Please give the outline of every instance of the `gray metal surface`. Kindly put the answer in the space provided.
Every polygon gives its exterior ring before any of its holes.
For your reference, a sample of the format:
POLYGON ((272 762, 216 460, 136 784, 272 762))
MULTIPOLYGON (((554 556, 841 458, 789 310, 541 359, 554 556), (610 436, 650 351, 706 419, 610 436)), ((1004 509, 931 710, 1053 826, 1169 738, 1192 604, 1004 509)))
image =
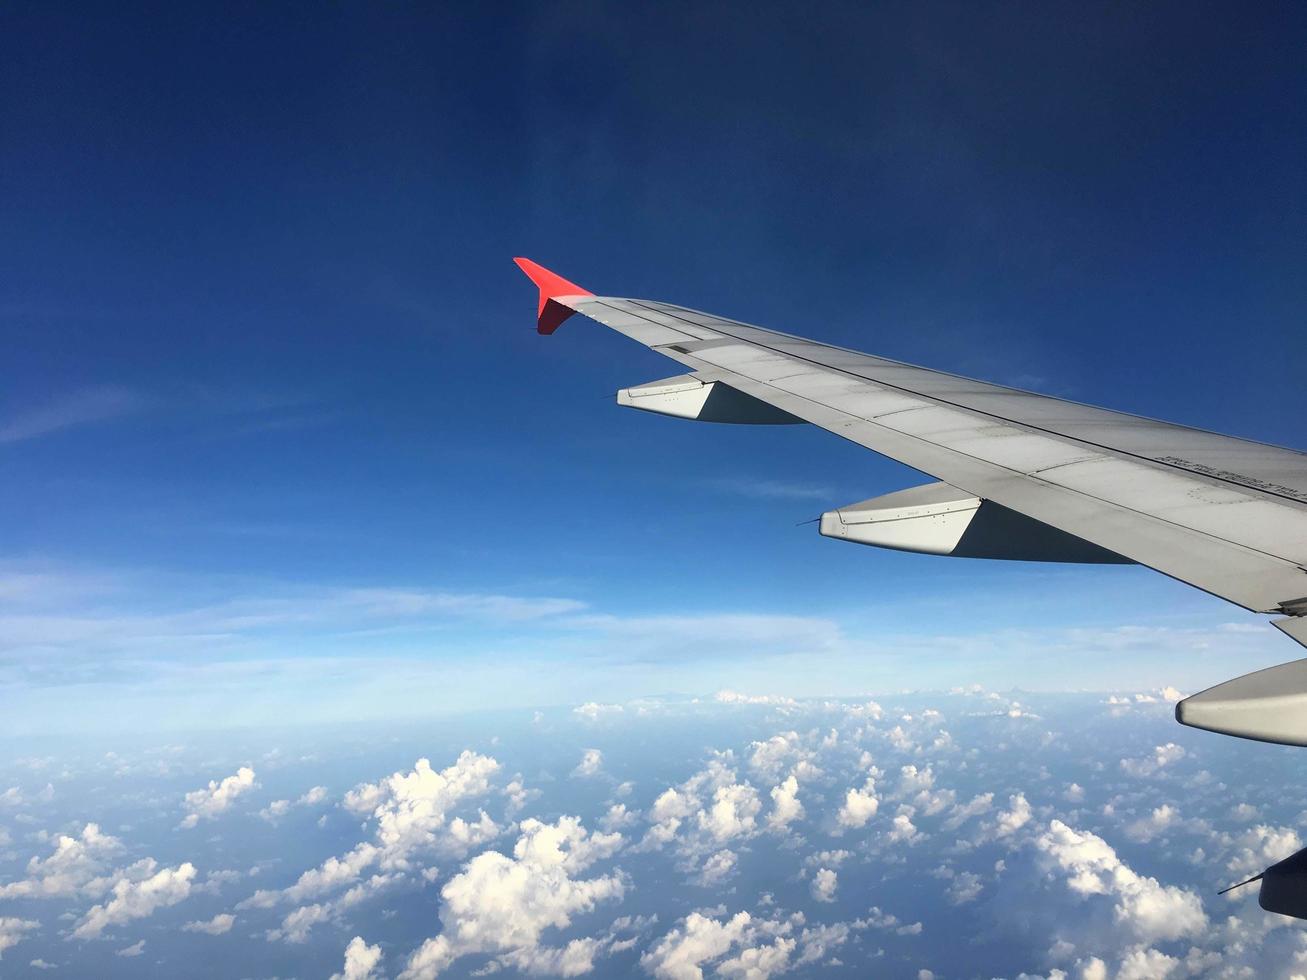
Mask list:
MULTIPOLYGON (((560 302, 696 370, 709 372, 748 395, 946 482, 1257 612, 1307 612, 1293 604, 1307 595, 1307 457, 1302 453, 963 378, 826 345, 667 304, 611 297, 560 297, 560 302)), ((1303 643, 1302 632, 1284 631, 1303 643)))
POLYGON ((1265 870, 1262 875, 1259 896, 1259 905, 1265 910, 1298 918, 1307 918, 1307 850, 1302 850, 1265 870))
POLYGON ((1176 720, 1188 726, 1249 739, 1300 746, 1307 745, 1307 660, 1299 660, 1243 675, 1181 700, 1175 707, 1176 720))
POLYGON ((717 423, 758 425, 799 424, 804 422, 768 403, 733 388, 713 375, 695 372, 621 389, 615 394, 618 405, 669 416, 717 423))
POLYGON ((983 500, 946 483, 938 482, 894 492, 821 514, 818 531, 824 536, 877 547, 954 557, 1047 562, 1109 564, 1133 563, 1128 559, 989 500, 983 500))

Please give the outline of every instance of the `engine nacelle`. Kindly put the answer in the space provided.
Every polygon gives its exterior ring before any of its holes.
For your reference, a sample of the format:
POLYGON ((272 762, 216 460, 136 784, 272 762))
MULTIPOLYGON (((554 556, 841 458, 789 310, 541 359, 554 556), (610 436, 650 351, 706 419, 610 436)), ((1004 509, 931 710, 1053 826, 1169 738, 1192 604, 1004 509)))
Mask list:
POLYGON ((944 483, 935 483, 892 493, 821 514, 819 532, 825 536, 895 550, 960 557, 1056 562, 1129 564, 1133 561, 1085 540, 944 483))
MULTIPOLYGON (((1299 660, 1249 673, 1214 686, 1178 702, 1175 711, 1176 720, 1187 726, 1244 738, 1290 745, 1307 746, 1307 660, 1299 660)), ((1307 890, 1301 906, 1307 910, 1307 890)), ((1274 624, 1279 625, 1285 621, 1277 619, 1274 624)))
POLYGON ((803 420, 716 380, 692 373, 619 390, 616 396, 617 404, 663 415, 694 420, 741 424, 800 424, 803 420))

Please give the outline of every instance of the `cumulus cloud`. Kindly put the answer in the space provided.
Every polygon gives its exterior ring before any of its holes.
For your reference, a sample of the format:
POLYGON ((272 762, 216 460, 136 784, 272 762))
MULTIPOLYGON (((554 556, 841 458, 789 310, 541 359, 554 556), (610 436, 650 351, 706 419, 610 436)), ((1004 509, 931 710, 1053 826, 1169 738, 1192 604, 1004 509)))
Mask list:
POLYGON ((762 918, 743 911, 727 918, 724 911, 711 913, 694 912, 683 919, 643 954, 640 963, 645 972, 660 980, 702 980, 705 967, 711 967, 717 976, 747 980, 765 980, 803 965, 820 962, 848 941, 854 931, 868 927, 868 922, 838 923, 807 927, 801 912, 782 918, 762 918))
POLYGON ((492 758, 465 750, 453 764, 440 772, 433 771, 427 759, 420 759, 411 773, 393 775, 379 788, 381 799, 371 814, 377 825, 376 838, 381 849, 381 865, 385 869, 406 867, 408 856, 415 850, 436 845, 438 832, 444 828, 459 850, 480 843, 497 834, 498 830, 482 810, 477 821, 469 822, 457 817, 445 824, 447 815, 461 800, 485 795, 489 790, 489 779, 499 768, 498 762, 492 758))
POLYGON ((859 928, 871 928, 891 932, 900 935, 919 935, 923 930, 922 922, 902 923, 896 915, 883 911, 879 906, 872 906, 864 918, 854 921, 859 928))
MULTIPOLYGON (((943 714, 915 695, 887 700, 876 711, 831 700, 786 705, 780 733, 772 710, 723 710, 715 702, 666 700, 648 725, 673 724, 694 757, 659 756, 655 777, 644 773, 638 797, 629 783, 603 798, 566 779, 586 744, 600 774, 611 745, 581 714, 563 723, 589 735, 557 738, 550 757, 518 756, 516 766, 536 772, 533 791, 489 757, 467 752, 443 771, 422 760, 410 770, 358 785, 341 800, 342 811, 360 818, 356 837, 339 846, 325 833, 302 843, 324 848, 307 868, 256 867, 266 888, 227 913, 179 927, 237 942, 261 934, 280 942, 305 942, 331 924, 347 957, 340 977, 404 971, 413 978, 479 970, 571 975, 638 967, 655 976, 764 977, 812 973, 819 962, 866 974, 925 964, 941 975, 958 975, 967 954, 944 943, 923 943, 924 925, 875 910, 846 922, 817 921, 894 881, 911 882, 915 899, 1012 950, 1002 975, 1025 978, 1263 976, 1280 980, 1307 969, 1307 933, 1256 908, 1255 887, 1218 899, 1198 895, 1249 876, 1302 846, 1291 820, 1307 802, 1264 794, 1276 772, 1244 772, 1238 793, 1215 748, 1195 742, 1186 752, 1147 734, 1163 723, 1161 702, 1114 720, 1084 696, 1065 731, 1056 699, 1029 695, 1045 724, 1011 723, 984 693, 968 695, 983 710, 948 711, 958 741, 939 739, 943 714), (385 959, 362 938, 400 935, 384 922, 421 888, 438 901, 439 921, 385 959), (629 896, 661 921, 637 926, 619 917, 629 896), (580 817, 556 818, 561 800, 587 806, 580 817), (1231 797, 1267 800, 1263 808, 1231 807, 1231 797), (1120 766, 1115 746, 1128 742, 1140 747, 1120 766), (547 801, 548 818, 528 818, 536 798, 547 801), (1183 807, 1177 800, 1176 770, 1185 773, 1183 807), (688 888, 665 887, 673 871, 688 888)), ((93 903, 106 916, 118 881, 141 884, 161 872, 150 860, 122 869, 118 842, 93 826, 58 839, 21 831, 14 839, 44 841, 22 880, 0 884, 0 897, 57 896, 77 914, 93 903)), ((119 927, 102 926, 109 952, 137 938, 119 927)), ((307 793, 268 805, 280 815, 310 804, 307 793)), ((192 936, 201 949, 220 949, 221 942, 192 936)))
POLYGON ((267 931, 266 938, 270 941, 284 940, 289 943, 297 944, 306 942, 313 927, 331 921, 340 906, 329 903, 314 903, 294 909, 283 918, 279 928, 267 931))
POLYGON ((879 800, 875 793, 876 787, 874 776, 868 776, 861 788, 851 788, 847 790, 844 800, 836 815, 836 822, 838 830, 849 830, 864 827, 879 811, 879 800))
POLYGON ((503 788, 502 792, 507 801, 504 814, 506 819, 511 819, 524 809, 529 801, 539 796, 539 791, 534 789, 527 789, 519 775, 508 782, 503 788))
POLYGON ((898 786, 892 795, 893 799, 909 799, 924 793, 928 793, 934 786, 934 773, 930 764, 921 769, 914 765, 901 766, 898 786))
POLYGON ((756 818, 762 808, 756 790, 751 786, 741 782, 715 788, 710 806, 705 810, 700 810, 697 815, 699 827, 717 841, 723 841, 750 833, 756 828, 756 818))
POLYGON ((354 884, 333 899, 297 907, 283 917, 279 927, 265 931, 265 938, 270 942, 283 941, 294 944, 307 942, 312 929, 319 924, 336 921, 352 909, 400 880, 398 875, 375 874, 354 884))
POLYGON ((575 777, 591 777, 597 775, 601 772, 603 759, 601 751, 595 747, 584 750, 581 761, 570 774, 575 777))
POLYGON ((181 927, 182 931, 200 933, 217 936, 229 933, 235 921, 235 917, 228 913, 221 913, 208 920, 188 922, 181 927))
POLYGON ((1146 778, 1154 775, 1167 766, 1185 757, 1187 751, 1177 744, 1168 742, 1155 748, 1152 755, 1139 758, 1120 760, 1120 767, 1126 774, 1139 778, 1146 778))
MULTIPOLYGON (((19 786, 11 786, 0 793, 0 806, 10 808, 16 808, 35 803, 49 803, 54 797, 54 789, 53 784, 47 783, 43 789, 34 795, 25 794, 19 786)), ((0 591, 4 585, 0 581, 0 591)))
POLYGON ((834 901, 838 883, 838 877, 836 871, 823 867, 816 871, 811 882, 810 889, 812 897, 819 902, 829 903, 834 901))
POLYGON ((161 869, 156 861, 149 857, 110 871, 110 860, 122 850, 121 840, 102 832, 96 823, 87 823, 78 836, 60 835, 55 839, 52 851, 46 858, 33 857, 28 861, 25 878, 0 886, 0 899, 69 899, 73 898, 108 899, 95 905, 80 918, 69 938, 98 939, 106 928, 149 916, 155 909, 179 903, 190 894, 197 870, 189 863, 161 869))
POLYGON ((1250 822, 1257 819, 1260 814, 1258 808, 1246 802, 1241 802, 1230 809, 1230 818, 1242 822, 1250 822))
POLYGON ((773 802, 772 809, 767 818, 768 828, 774 831, 781 831, 806 815, 803 805, 798 798, 798 780, 792 773, 780 784, 772 788, 770 795, 773 802))
POLYGON ((184 800, 184 806, 189 812, 181 822, 180 826, 187 829, 196 827, 201 819, 213 819, 229 808, 237 798, 253 789, 256 785, 254 769, 248 767, 240 767, 236 773, 219 781, 211 780, 206 787, 186 794, 184 800))
POLYGON ((1030 821, 1032 813, 1030 805, 1023 792, 1009 797, 1009 805, 1007 809, 999 813, 994 822, 992 829, 992 833, 995 838, 1003 838, 1011 836, 1030 821))
POLYGON ((887 841, 894 843, 906 843, 910 845, 916 845, 924 836, 912 821, 912 811, 909 807, 894 816, 889 829, 885 835, 887 841))
POLYGON ((954 805, 941 825, 947 830, 956 830, 969 820, 987 813, 991 810, 994 796, 992 791, 974 796, 968 803, 954 805))
POLYGON ((70 936, 79 939, 99 939, 105 929, 149 916, 158 908, 175 905, 185 899, 190 893, 196 870, 190 863, 184 863, 174 868, 164 868, 154 871, 155 861, 148 860, 135 866, 142 877, 122 877, 112 885, 110 901, 92 907, 80 920, 70 936))
POLYGON ((1035 839, 1034 846, 1043 857, 1047 868, 1060 874, 1067 890, 1082 900, 1091 901, 1098 897, 1110 904, 1111 916, 1116 928, 1145 944, 1196 936, 1202 933, 1208 921, 1199 896, 1188 890, 1160 884, 1156 879, 1138 874, 1118 857, 1114 849, 1100 837, 1090 832, 1079 832, 1055 818, 1035 839))
POLYGON ((1231 874, 1238 877, 1245 877, 1263 870, 1270 865, 1279 862, 1302 848, 1304 843, 1293 828, 1259 824, 1237 834, 1224 836, 1219 843, 1231 853, 1226 866, 1231 874))
POLYGON ((752 705, 770 705, 791 706, 797 703, 794 698, 778 695, 750 695, 727 689, 715 693, 714 700, 723 704, 752 705))
POLYGON ((675 839, 678 831, 686 819, 695 812, 699 799, 688 786, 682 790, 668 788, 656 798, 649 812, 651 826, 642 842, 644 848, 660 848, 665 844, 675 839))
POLYGON ((872 699, 860 704, 842 706, 843 715, 852 719, 864 719, 872 721, 880 721, 884 716, 884 711, 881 705, 872 699))
POLYGON ((13 917, 0 917, 0 958, 2 958, 5 950, 11 948, 20 942, 26 933, 39 928, 38 921, 13 917))
POLYGON ((981 894, 983 887, 979 876, 971 872, 963 871, 954 876, 949 885, 946 894, 949 901, 955 905, 962 905, 972 902, 981 894))
POLYGON ((310 807, 318 805, 326 801, 328 794, 326 788, 322 786, 316 786, 307 791, 294 801, 287 799, 275 800, 259 811, 259 816, 273 824, 287 815, 293 807, 310 807))
POLYGON ((704 887, 713 887, 720 884, 732 874, 738 862, 738 857, 736 853, 728 849, 723 849, 707 857, 702 864, 697 879, 698 884, 704 887))
POLYGON ((283 902, 306 903, 286 916, 280 928, 269 932, 269 938, 303 943, 311 929, 394 883, 414 869, 419 857, 428 854, 460 855, 499 836, 501 829, 482 809, 472 820, 450 815, 458 806, 489 794, 491 777, 501 768, 494 758, 465 750, 451 766, 436 772, 426 758, 419 759, 410 773, 397 772, 379 782, 362 784, 347 793, 341 804, 349 811, 367 818, 374 835, 342 855, 330 857, 315 868, 304 871, 292 885, 280 890, 259 890, 237 908, 268 908, 283 902), (315 900, 344 890, 340 897, 327 903, 315 900), (365 876, 374 867, 379 872, 365 876))
MULTIPOLYGON (((770 928, 770 923, 756 924, 748 912, 742 912, 724 922, 694 912, 641 957, 641 966, 658 980, 699 980, 703 977, 702 964, 721 959, 737 947, 741 952, 734 959, 742 968, 747 960, 752 969, 749 975, 761 979, 786 970, 795 942, 784 933, 791 930, 770 928)), ((718 966, 718 972, 725 974, 724 963, 718 966)))
POLYGON ((1153 809, 1149 815, 1133 822, 1125 828, 1126 835, 1137 842, 1146 843, 1180 824, 1181 820, 1177 809, 1168 803, 1153 809))
POLYGON ((610 717, 623 713, 624 709, 621 704, 607 704, 595 702, 588 702, 572 709, 572 713, 588 721, 596 721, 604 717, 610 717))
POLYGON ((372 980, 382 957, 381 947, 377 945, 368 945, 360 936, 355 936, 347 946, 344 955, 344 964, 341 972, 332 975, 331 980, 372 980))
POLYGON ((732 840, 752 837, 758 830, 758 818, 763 807, 756 789, 746 781, 740 781, 734 768, 729 763, 732 757, 727 754, 711 760, 705 768, 678 786, 669 788, 657 797, 648 814, 650 827, 640 845, 644 849, 657 849, 675 841, 684 855, 705 854, 732 840))
POLYGON ((639 820, 636 812, 630 811, 624 803, 616 803, 611 805, 599 822, 602 830, 609 831, 617 831, 633 825, 639 820))
POLYGON ((275 823, 289 813, 292 805, 291 801, 287 799, 274 800, 266 807, 259 811, 259 816, 263 819, 271 823, 275 823))
POLYGON ((788 770, 797 777, 808 778, 819 774, 819 770, 811 762, 815 752, 805 746, 804 740, 797 732, 789 731, 777 734, 764 741, 754 741, 750 747, 749 765, 762 777, 772 781, 779 779, 781 772, 788 770))
POLYGON ((836 850, 825 850, 819 851, 806 857, 804 863, 810 867, 816 867, 827 866, 833 868, 838 868, 852 856, 852 852, 842 849, 836 850))
POLYGON ((561 947, 550 947, 543 941, 548 930, 567 928, 575 915, 592 912, 599 904, 622 899, 628 887, 622 872, 578 877, 595 863, 612 856, 624 841, 620 834, 589 834, 576 817, 563 817, 553 824, 526 819, 511 857, 496 851, 485 851, 469 861, 465 869, 442 888, 441 933, 427 941, 411 955, 401 976, 407 980, 423 980, 437 976, 463 955, 488 954, 501 966, 526 972, 559 973, 568 976, 591 971, 594 960, 612 942, 599 937, 575 938, 561 947))
POLYGON ((34 857, 28 862, 25 879, 0 886, 0 898, 65 898, 83 894, 94 898, 106 890, 111 882, 101 877, 107 865, 107 859, 121 850, 121 842, 113 836, 102 833, 97 823, 87 823, 78 836, 58 835, 52 853, 45 859, 34 857))

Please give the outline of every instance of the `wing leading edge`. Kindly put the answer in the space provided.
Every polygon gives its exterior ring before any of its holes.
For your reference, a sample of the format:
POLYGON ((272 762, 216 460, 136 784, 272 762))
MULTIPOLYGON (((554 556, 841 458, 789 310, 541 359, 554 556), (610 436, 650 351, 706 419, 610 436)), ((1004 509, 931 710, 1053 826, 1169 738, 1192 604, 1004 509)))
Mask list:
POLYGON ((539 278, 523 265, 541 290, 542 333, 547 302, 595 320, 690 368, 702 382, 721 384, 797 420, 809 422, 850 441, 897 460, 965 492, 1256 612, 1288 615, 1274 624, 1307 646, 1307 558, 1307 454, 960 377, 820 343, 666 303, 591 294, 552 274, 539 278))

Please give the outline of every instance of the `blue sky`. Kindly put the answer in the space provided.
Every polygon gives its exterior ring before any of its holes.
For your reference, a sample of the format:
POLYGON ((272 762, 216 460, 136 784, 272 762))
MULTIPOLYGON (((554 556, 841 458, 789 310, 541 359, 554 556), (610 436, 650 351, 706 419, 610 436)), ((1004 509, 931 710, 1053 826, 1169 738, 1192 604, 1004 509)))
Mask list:
POLYGON ((535 293, 510 260, 525 254, 596 292, 659 298, 919 364, 1300 448, 1307 219, 1307 7, 1180 4, 574 5, 8 5, 0 13, 0 958, 4 976, 340 975, 352 980, 515 973, 656 978, 819 976, 1073 980, 1294 975, 1307 966, 1304 924, 1260 912, 1253 889, 1213 894, 1299 849, 1307 806, 1292 750, 1177 727, 1171 706, 1183 694, 1296 653, 1264 620, 1140 568, 953 561, 841 545, 800 524, 821 511, 922 482, 922 476, 807 427, 700 426, 618 409, 613 392, 681 369, 579 317, 548 339, 534 334, 535 293))
POLYGON ((675 365, 577 318, 550 339, 533 334, 534 293, 509 260, 526 254, 597 292, 661 298, 908 361, 1282 444, 1301 444, 1307 138, 1302 9, 992 5, 658 6, 565 5, 411 8, 16 7, 0 12, 0 336, 0 670, 6 734, 382 717, 746 687, 805 695, 974 683, 1054 689, 1207 684, 1293 655, 1257 618, 1144 571, 956 562, 842 546, 796 524, 827 508, 913 485, 921 476, 814 430, 697 426, 621 411, 608 400, 616 388, 678 372, 675 365))

